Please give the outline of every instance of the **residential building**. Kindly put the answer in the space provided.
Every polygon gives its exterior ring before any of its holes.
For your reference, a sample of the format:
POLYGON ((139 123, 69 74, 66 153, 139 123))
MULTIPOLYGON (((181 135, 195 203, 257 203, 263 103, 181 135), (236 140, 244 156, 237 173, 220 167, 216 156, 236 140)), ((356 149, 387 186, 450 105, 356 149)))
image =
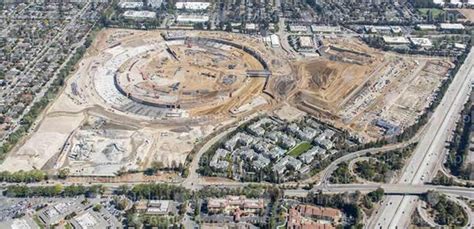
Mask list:
POLYGON ((302 161, 307 164, 311 163, 316 155, 321 154, 323 154, 327 151, 318 146, 314 146, 316 147, 312 147, 311 149, 304 153, 299 156, 298 158, 302 161))
POLYGON ((273 171, 278 173, 281 174, 285 173, 289 166, 290 167, 295 171, 299 170, 301 168, 302 164, 302 162, 290 156, 287 156, 283 158, 276 163, 273 168, 273 171))
POLYGON ((261 155, 258 155, 256 160, 254 162, 253 160, 253 165, 256 169, 260 170, 264 168, 268 165, 270 164, 270 159, 267 158, 261 155))
POLYGON ((297 205, 297 206, 291 209, 292 210, 298 212, 301 216, 306 217, 310 217, 314 219, 321 220, 323 220, 337 223, 341 221, 342 216, 342 212, 340 210, 333 208, 322 207, 318 206, 306 205, 297 205))
POLYGON ((213 156, 209 164, 212 167, 216 169, 228 169, 226 168, 230 165, 229 164, 226 160, 225 162, 225 157, 228 155, 230 155, 230 153, 228 150, 222 149, 218 149, 213 156))

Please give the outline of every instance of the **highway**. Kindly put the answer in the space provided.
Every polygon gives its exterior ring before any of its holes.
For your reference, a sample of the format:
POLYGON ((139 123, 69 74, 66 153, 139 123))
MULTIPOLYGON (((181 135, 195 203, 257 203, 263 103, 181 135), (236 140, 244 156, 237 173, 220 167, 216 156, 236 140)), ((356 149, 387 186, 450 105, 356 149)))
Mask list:
MULTIPOLYGON (((417 195, 421 195, 431 190, 451 195, 462 196, 474 200, 474 188, 454 186, 429 185, 423 184, 415 185, 399 184, 343 184, 321 185, 314 186, 312 190, 298 189, 285 189, 284 192, 286 196, 305 197, 309 192, 321 192, 329 194, 359 191, 363 193, 367 193, 376 190, 378 187, 384 189, 385 194, 390 196, 417 195)), ((14 184, 3 182, 1 186, 4 188, 11 185, 25 185, 29 187, 48 186, 61 185, 65 186, 76 185, 90 186, 95 185, 101 185, 109 191, 113 191, 121 186, 126 185, 132 186, 138 184, 144 184, 150 182, 121 182, 85 183, 69 182, 62 180, 52 180, 48 181, 30 183, 14 184)), ((193 190, 198 190, 208 186, 228 188, 235 188, 244 187, 250 185, 265 185, 270 186, 275 185, 270 183, 232 182, 215 182, 205 181, 202 179, 195 179, 194 185, 188 185, 184 182, 176 182, 175 185, 181 185, 186 188, 193 188, 193 190)), ((155 183, 165 183, 170 184, 170 182, 152 182, 155 183)))
MULTIPOLYGON (((339 184, 335 185, 322 185, 313 187, 311 191, 316 192, 321 191, 328 194, 335 193, 354 192, 359 191, 362 193, 367 193, 375 190, 381 187, 388 196, 415 196, 423 194, 429 191, 435 191, 451 195, 463 196, 470 199, 474 199, 474 188, 461 187, 455 186, 424 185, 424 184, 417 185, 397 184, 339 184)), ((294 196, 303 197, 307 195, 311 190, 297 189, 289 189, 284 192, 286 196, 294 196)))
MULTIPOLYGON (((434 112, 428 125, 425 135, 423 135, 408 164, 403 171, 400 180, 398 181, 400 185, 418 185, 431 180, 436 173, 435 169, 440 157, 442 156, 446 141, 450 136, 461 111, 471 91, 471 84, 474 74, 472 71, 474 64, 474 55, 471 49, 469 54, 450 85, 440 104, 434 112)), ((385 201, 392 204, 382 206, 366 228, 407 228, 410 222, 411 214, 416 207, 417 196, 388 196, 385 201)))

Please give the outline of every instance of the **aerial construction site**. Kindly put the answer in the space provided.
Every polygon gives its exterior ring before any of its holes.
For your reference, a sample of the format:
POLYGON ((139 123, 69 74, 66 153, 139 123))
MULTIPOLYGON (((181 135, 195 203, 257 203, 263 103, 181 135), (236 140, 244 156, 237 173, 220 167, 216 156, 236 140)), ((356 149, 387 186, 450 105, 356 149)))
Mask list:
POLYGON ((380 51, 368 47, 360 41, 352 38, 333 38, 329 40, 323 40, 324 46, 321 51, 324 58, 317 58, 301 61, 298 66, 298 85, 292 100, 298 108, 313 114, 336 125, 350 130, 358 134, 362 141, 370 141, 385 135, 394 135, 398 133, 404 128, 414 124, 417 119, 432 102, 432 96, 446 77, 450 68, 454 67, 450 60, 445 58, 402 55, 380 51))
POLYGON ((264 92, 268 79, 272 76, 290 74, 289 67, 278 54, 267 48, 260 40, 246 37, 242 35, 217 32, 167 32, 157 31, 151 32, 113 29, 100 32, 84 58, 77 66, 77 70, 68 81, 66 88, 38 122, 35 132, 28 137, 23 145, 19 145, 1 166, 2 170, 16 171, 33 169, 56 170, 67 167, 72 175, 112 176, 120 172, 148 168, 152 162, 160 161, 167 167, 182 165, 195 144, 211 133, 219 126, 234 122, 258 110, 270 109, 273 105, 272 95, 264 92))
POLYGON ((223 32, 189 31, 143 31, 119 29, 109 29, 99 32, 96 39, 67 82, 67 86, 35 124, 34 132, 12 150, 0 168, 9 171, 41 169, 53 172, 67 167, 71 175, 84 176, 112 176, 125 171, 139 171, 149 167, 154 162, 161 162, 164 166, 173 167, 185 164, 186 158, 196 145, 221 127, 246 119, 258 113, 272 113, 290 117, 295 112, 306 112, 341 129, 345 129, 364 142, 376 139, 382 136, 396 133, 413 124, 431 101, 433 95, 453 65, 448 59, 408 56, 380 51, 368 47, 356 38, 321 39, 320 57, 287 59, 288 53, 294 51, 268 46, 262 38, 223 32))

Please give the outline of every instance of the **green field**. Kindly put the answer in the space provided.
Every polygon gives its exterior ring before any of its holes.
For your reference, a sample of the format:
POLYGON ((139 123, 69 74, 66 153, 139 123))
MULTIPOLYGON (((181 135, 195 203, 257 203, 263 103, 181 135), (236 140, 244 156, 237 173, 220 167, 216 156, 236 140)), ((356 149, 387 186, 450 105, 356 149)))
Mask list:
POLYGON ((423 16, 427 16, 431 13, 433 17, 436 17, 445 12, 444 11, 444 10, 436 8, 422 8, 418 9, 418 12, 423 16))
POLYGON ((312 145, 308 142, 303 142, 301 143, 290 150, 288 151, 288 155, 295 157, 295 158, 307 151, 311 148, 312 148, 312 145))

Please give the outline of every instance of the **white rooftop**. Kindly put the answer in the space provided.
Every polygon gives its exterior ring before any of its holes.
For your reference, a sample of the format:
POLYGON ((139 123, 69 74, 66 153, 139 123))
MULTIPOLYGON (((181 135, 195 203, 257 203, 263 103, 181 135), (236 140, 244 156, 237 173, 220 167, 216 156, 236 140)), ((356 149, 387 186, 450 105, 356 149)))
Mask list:
POLYGON ((181 9, 198 10, 203 10, 207 9, 210 5, 210 2, 202 2, 186 1, 182 1, 180 2, 176 2, 176 5, 175 5, 177 9, 181 9))
POLYGON ((143 7, 143 2, 139 1, 141 2, 123 2, 119 3, 119 7, 124 9, 128 9, 139 8, 143 7))
POLYGON ((291 32, 306 32, 308 31, 308 27, 307 26, 299 25, 290 25, 289 27, 291 32))
POLYGON ((300 46, 303 47, 311 47, 313 46, 313 42, 311 37, 307 36, 302 36, 300 37, 299 38, 300 46))
POLYGON ((156 13, 151 11, 142 11, 129 10, 125 11, 123 15, 126 17, 139 18, 154 18, 156 17, 156 13))
POLYGON ((430 39, 426 38, 410 38, 410 42, 411 41, 413 45, 424 47, 432 47, 432 43, 430 39))
POLYGON ((406 44, 410 43, 408 39, 402 36, 397 36, 393 37, 389 36, 383 36, 383 39, 385 43, 390 44, 406 44))
POLYGON ((456 23, 441 23, 440 26, 441 29, 450 30, 464 30, 465 28, 462 24, 456 23))
POLYGON ((437 27, 435 25, 431 24, 419 24, 416 26, 420 29, 424 29, 435 30, 437 27))
POLYGON ((98 224, 98 222, 96 218, 89 213, 91 212, 85 212, 84 214, 74 217, 74 220, 83 228, 88 228, 93 227, 98 224))
POLYGON ((188 22, 199 23, 203 23, 209 21, 209 16, 207 15, 178 15, 177 19, 175 19, 179 22, 188 22))

